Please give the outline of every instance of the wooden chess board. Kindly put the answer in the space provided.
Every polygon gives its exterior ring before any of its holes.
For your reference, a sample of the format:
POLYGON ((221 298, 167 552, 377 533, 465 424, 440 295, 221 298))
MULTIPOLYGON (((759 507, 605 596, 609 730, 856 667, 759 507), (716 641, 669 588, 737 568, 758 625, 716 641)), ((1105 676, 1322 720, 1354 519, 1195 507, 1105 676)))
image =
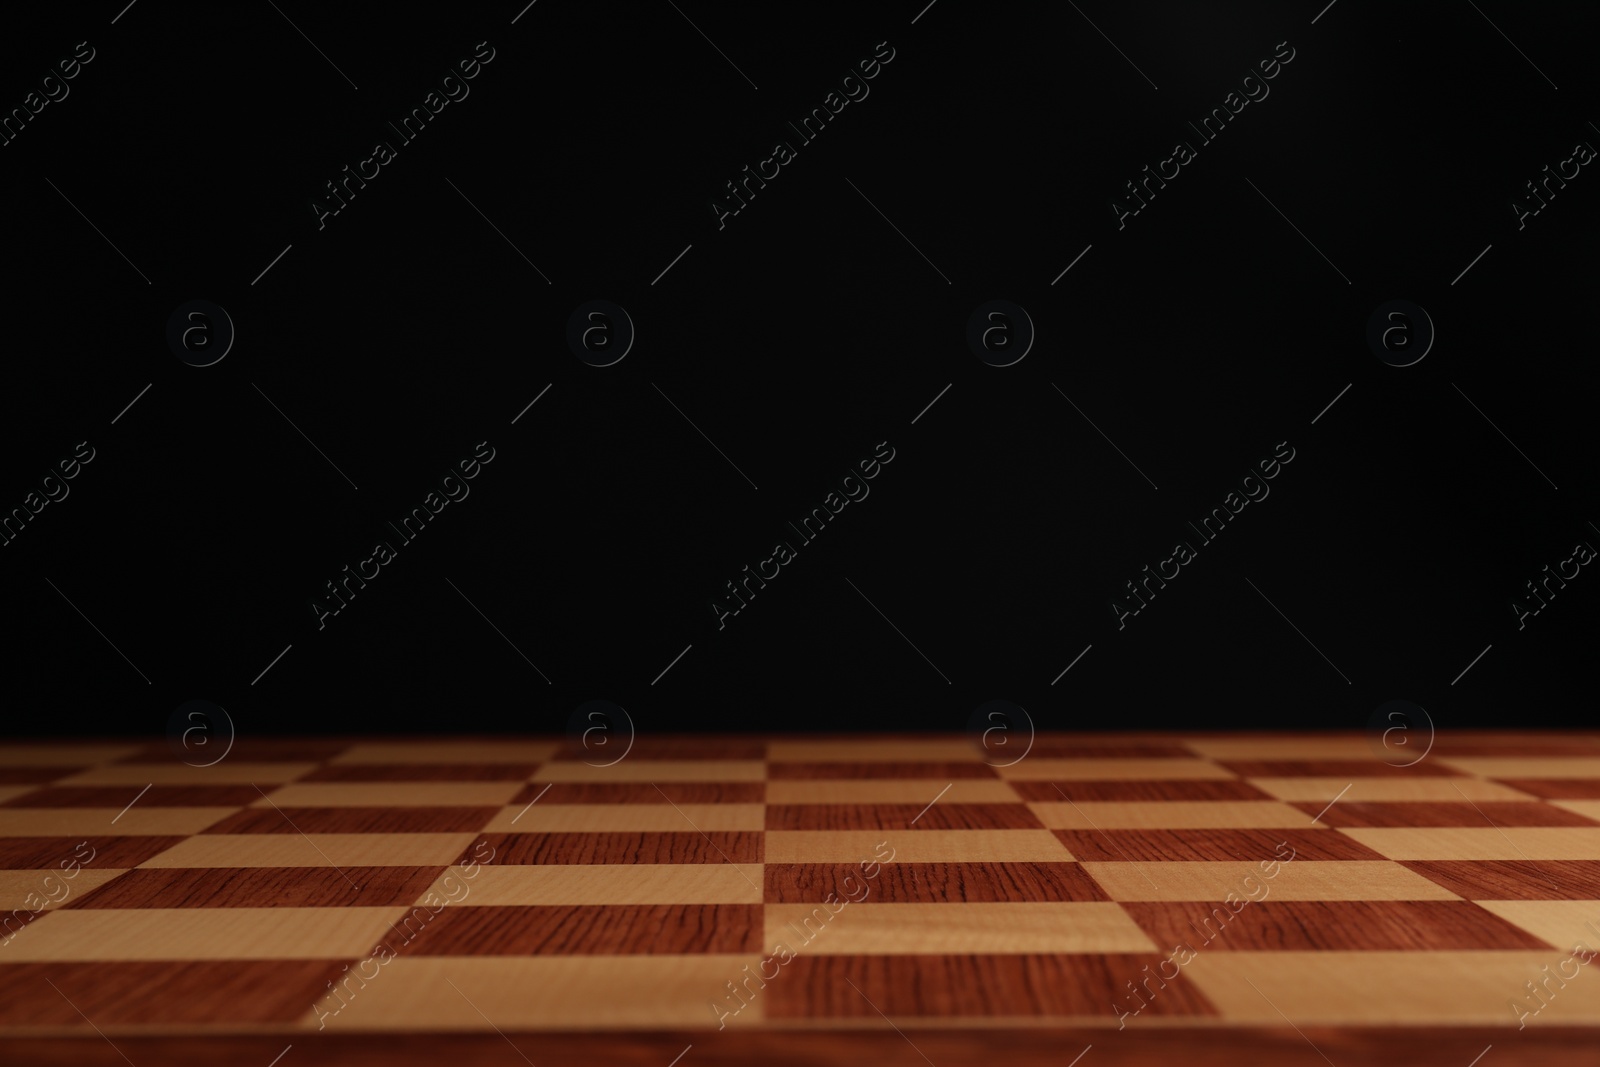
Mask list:
POLYGON ((1420 763, 1392 767, 1362 734, 1040 735, 1024 759, 1001 767, 964 737, 643 737, 613 766, 593 766, 559 739, 243 739, 215 766, 186 767, 164 745, 9 742, 0 761, 0 1062, 81 1064, 318 1063, 798 1063, 967 1064, 1007 1060, 1093 1067, 1179 1056, 1191 1063, 1234 1063, 1254 1052, 1277 1064, 1568 1064, 1600 1043, 1600 975, 1584 953, 1600 945, 1600 734, 1442 734, 1420 763))

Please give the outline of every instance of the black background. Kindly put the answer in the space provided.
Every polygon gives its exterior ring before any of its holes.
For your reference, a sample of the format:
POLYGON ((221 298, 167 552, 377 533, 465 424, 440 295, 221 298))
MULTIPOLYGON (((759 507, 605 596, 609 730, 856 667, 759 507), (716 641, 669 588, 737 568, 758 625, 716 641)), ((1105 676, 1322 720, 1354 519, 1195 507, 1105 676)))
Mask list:
POLYGON ((1510 200, 1595 131, 1593 15, 1574 5, 1307 3, 1090 5, 818 4, 761 13, 748 5, 517 2, 432 8, 183 5, 113 3, 7 14, 0 55, 5 110, 86 39, 97 55, 0 155, 8 224, 0 511, 18 507, 52 464, 87 439, 96 459, 0 553, 7 630, 0 704, 10 734, 162 733, 174 707, 197 698, 225 707, 241 733, 559 731, 584 700, 617 701, 641 731, 961 729, 983 701, 1014 700, 1045 730, 1361 727, 1385 701, 1415 700, 1439 727, 1589 725, 1599 582, 1588 567, 1519 632, 1510 601, 1596 531, 1591 304, 1600 180, 1585 169, 1519 232, 1510 200), (896 455, 855 502, 720 631, 710 602, 881 441, 896 455), (312 601, 485 439, 496 459, 322 630, 312 601), (709 202, 885 40, 895 58, 722 230, 709 202), (197 297, 226 307, 239 333, 228 358, 206 369, 184 365, 164 342, 172 309, 197 297), (1364 340, 1372 309, 1399 297, 1426 307, 1439 334, 1426 360, 1405 369, 1384 365, 1364 340), (965 344, 968 314, 996 297, 1027 308, 1038 339, 1020 364, 988 367, 965 344), (568 314, 596 297, 627 308, 638 339, 616 366, 588 367, 565 344, 568 314), (485 39, 495 58, 411 145, 383 133, 485 39), (1211 546, 1186 532, 1284 440, 1296 458, 1211 546), (1296 55, 1214 143, 1201 146, 1188 128, 1285 40, 1296 55), (1199 556, 1120 631, 1109 601, 1182 537, 1199 556), (319 231, 310 201, 382 137, 398 156, 319 231), (1109 201, 1182 139, 1199 155, 1120 231, 1109 201))

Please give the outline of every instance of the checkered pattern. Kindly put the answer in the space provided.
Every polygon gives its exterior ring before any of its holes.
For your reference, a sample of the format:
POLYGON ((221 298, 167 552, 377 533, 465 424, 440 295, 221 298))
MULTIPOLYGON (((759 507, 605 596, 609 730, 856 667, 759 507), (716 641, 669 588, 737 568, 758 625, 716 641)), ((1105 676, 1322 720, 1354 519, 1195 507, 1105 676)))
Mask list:
MULTIPOLYGON (((965 738, 644 738, 615 766, 592 768, 555 740, 247 741, 209 769, 178 765, 165 749, 125 744, 10 744, 0 754, 0 899, 15 935, 0 950, 0 1026, 8 1033, 143 1033, 175 1028, 305 1031, 675 1030, 835 1026, 1088 1026, 1451 1025, 1516 1029, 1511 1002, 1569 957, 1574 943, 1600 941, 1600 735, 1443 737, 1417 766, 1394 769, 1354 736, 1039 737, 1024 760, 996 768, 965 738), (94 856, 69 879, 63 865, 86 841, 94 856), (1181 943, 1193 950, 1177 978, 1168 962, 1181 943), (771 960, 780 941, 794 957, 771 960)), ((1580 973, 1546 998, 1545 1021, 1600 1024, 1600 980, 1580 973)))

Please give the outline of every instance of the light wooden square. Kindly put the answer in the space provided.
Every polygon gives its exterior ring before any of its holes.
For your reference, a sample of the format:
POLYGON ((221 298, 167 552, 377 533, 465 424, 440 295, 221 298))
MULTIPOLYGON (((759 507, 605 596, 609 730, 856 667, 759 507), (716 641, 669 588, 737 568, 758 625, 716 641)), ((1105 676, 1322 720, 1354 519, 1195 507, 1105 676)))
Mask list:
POLYGON ((466 833, 320 834, 275 833, 271 834, 199 835, 181 842, 140 865, 145 868, 294 867, 412 866, 453 863, 479 835, 466 833))
POLYGON ((853 903, 841 900, 832 904, 766 904, 764 945, 770 949, 781 941, 798 954, 861 955, 1083 953, 1149 952, 1158 948, 1116 902, 886 903, 853 903))
POLYGON ((762 902, 763 867, 759 864, 647 864, 643 865, 482 865, 476 878, 466 878, 458 867, 444 873, 431 887, 438 901, 453 901, 449 906, 535 905, 666 905, 689 904, 758 904, 762 902))
POLYGON ((1397 863, 1386 861, 1319 861, 1297 860, 1278 864, 1274 877, 1266 876, 1274 868, 1247 861, 1179 862, 1085 862, 1081 865, 1115 901, 1189 901, 1221 903, 1231 891, 1238 898, 1254 897, 1260 900, 1458 900, 1456 894, 1397 863), (1253 888, 1246 878, 1263 889, 1253 888))

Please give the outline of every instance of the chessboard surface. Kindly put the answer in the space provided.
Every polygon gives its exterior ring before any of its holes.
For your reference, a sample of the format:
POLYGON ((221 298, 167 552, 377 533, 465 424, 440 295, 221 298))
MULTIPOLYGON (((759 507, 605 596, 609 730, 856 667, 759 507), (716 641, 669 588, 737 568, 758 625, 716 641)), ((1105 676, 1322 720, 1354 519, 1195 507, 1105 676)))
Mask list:
POLYGON ((1091 1045, 1084 1067, 1173 1054, 1220 1064, 1252 1051, 1284 1063, 1468 1062, 1488 1046, 1519 1063, 1553 1062, 1600 1039, 1600 986, 1587 957, 1600 942, 1600 733, 1442 733, 1422 760, 1398 767, 1363 734, 1039 735, 1025 756, 1005 766, 961 736, 645 737, 608 767, 557 739, 243 739, 212 767, 185 766, 167 747, 120 741, 6 744, 0 764, 0 1062, 158 1063, 311 1062, 576 1062, 796 1062, 971 1063, 997 1055, 1064 1064, 1091 1045))

